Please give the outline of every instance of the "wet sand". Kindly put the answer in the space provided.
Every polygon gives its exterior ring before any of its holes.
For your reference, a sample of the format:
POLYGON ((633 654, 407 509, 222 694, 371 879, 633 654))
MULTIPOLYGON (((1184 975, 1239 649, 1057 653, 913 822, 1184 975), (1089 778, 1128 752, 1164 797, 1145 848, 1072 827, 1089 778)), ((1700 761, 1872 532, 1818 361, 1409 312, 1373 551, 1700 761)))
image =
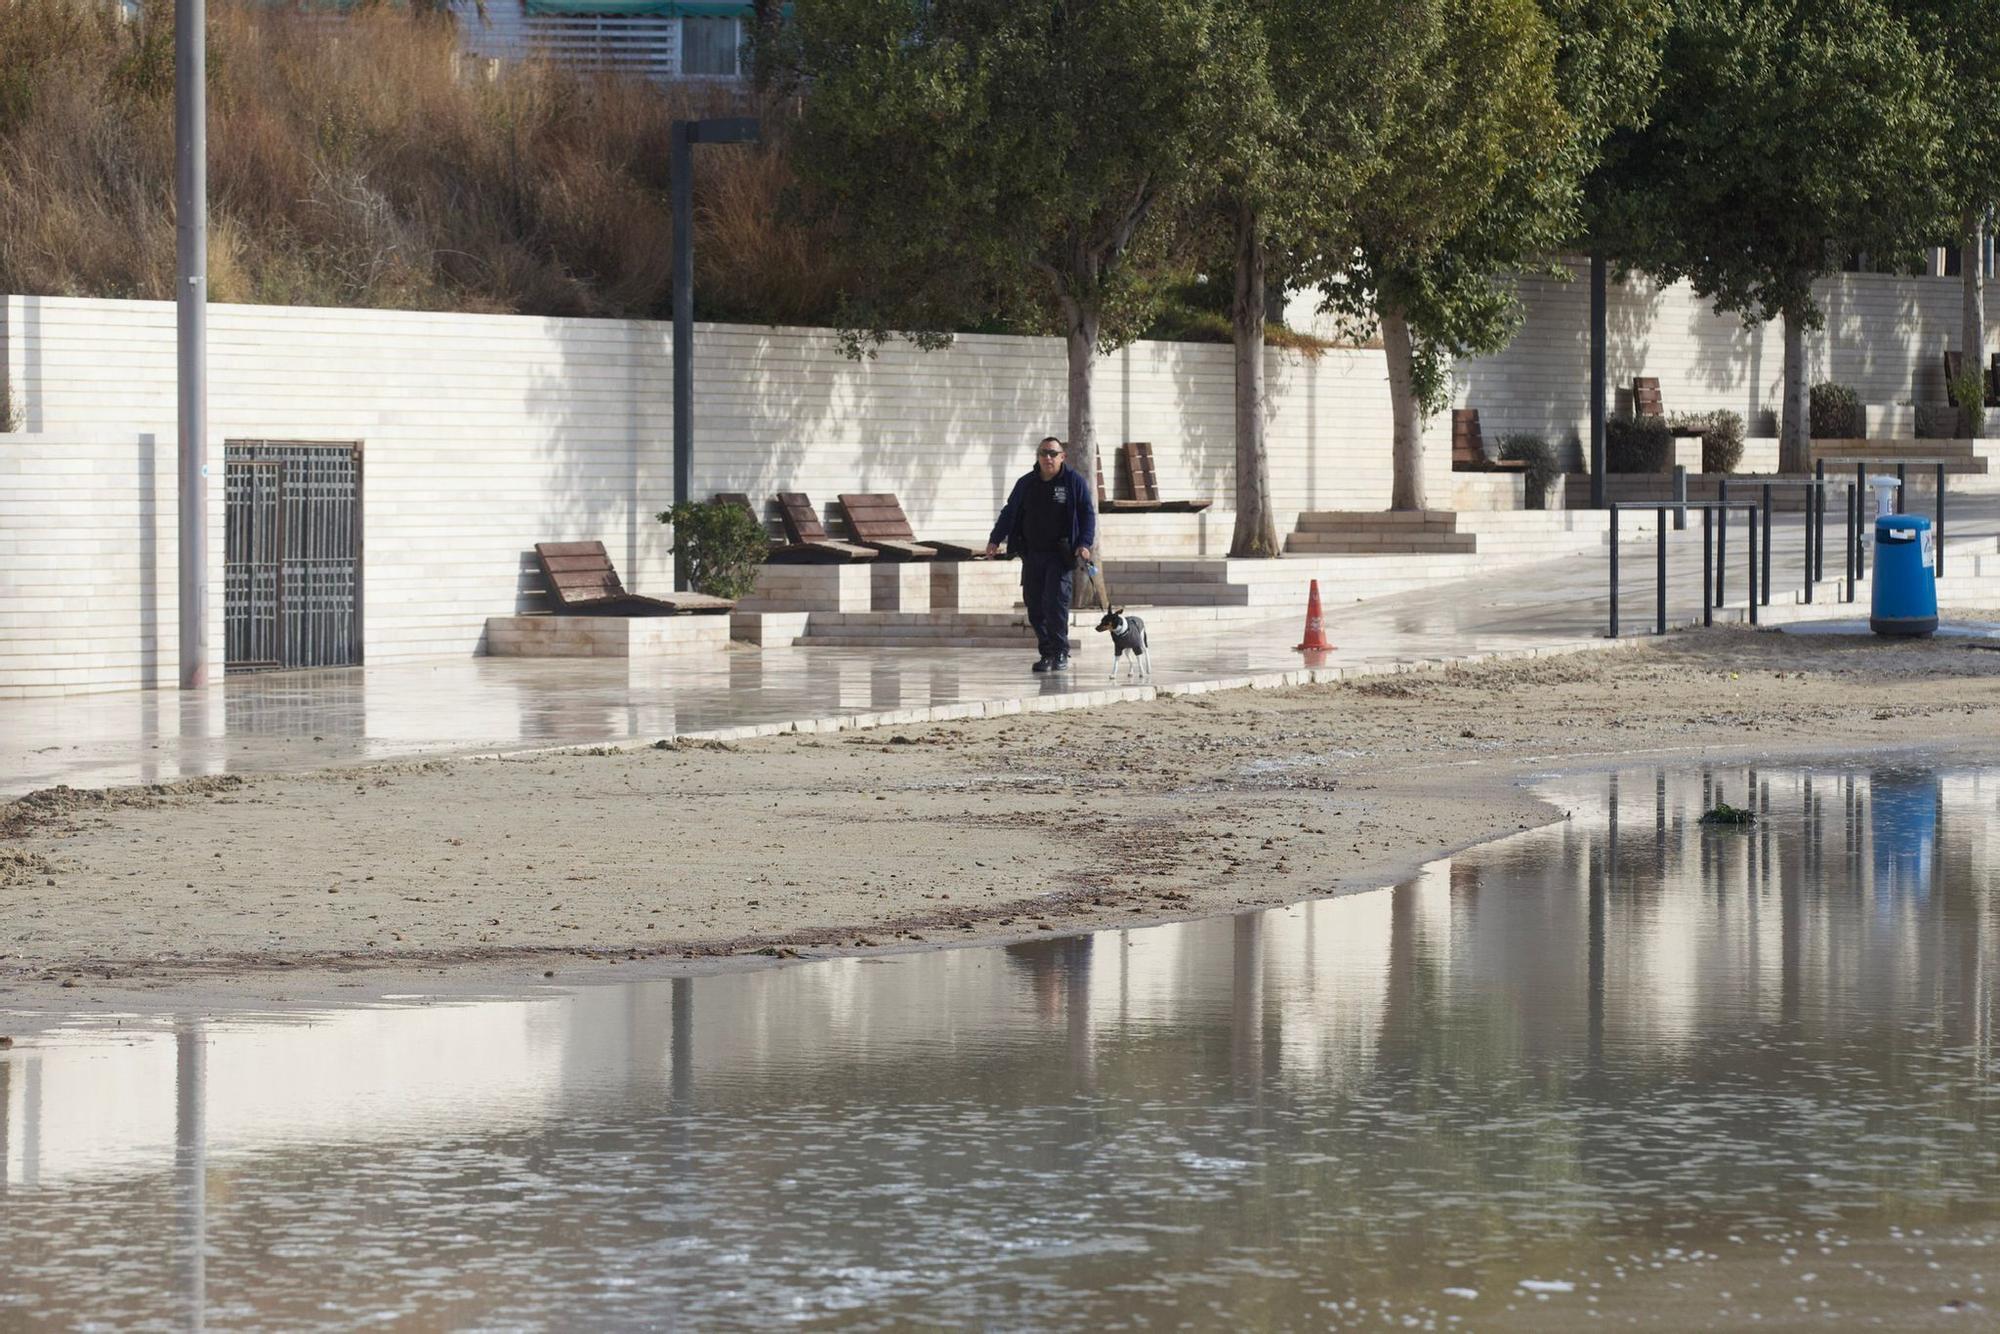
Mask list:
POLYGON ((0 808, 0 1008, 13 1032, 76 1010, 159 1011, 311 1002, 398 993, 467 994, 821 955, 1016 939, 1226 912, 1395 883, 1435 856, 1563 815, 1531 794, 1536 776, 1653 757, 1836 755, 1849 750, 1988 751, 2000 742, 2000 654, 1957 640, 1905 644, 1718 628, 1619 649, 1286 690, 1226 692, 1068 713, 876 731, 499 759, 432 762, 95 792, 55 789, 0 808))

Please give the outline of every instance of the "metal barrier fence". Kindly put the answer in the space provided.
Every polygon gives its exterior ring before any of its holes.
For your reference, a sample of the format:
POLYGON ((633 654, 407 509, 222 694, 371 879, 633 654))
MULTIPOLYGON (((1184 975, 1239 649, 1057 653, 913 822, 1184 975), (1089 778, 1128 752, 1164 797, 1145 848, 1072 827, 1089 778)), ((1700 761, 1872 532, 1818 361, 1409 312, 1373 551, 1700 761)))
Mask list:
POLYGON ((1609 580, 1609 638, 1619 636, 1619 514, 1627 510, 1652 510, 1656 515, 1656 633, 1665 634, 1667 621, 1667 535, 1670 512, 1700 509, 1703 517, 1703 573, 1702 577, 1703 625, 1712 625, 1717 600, 1715 515, 1741 509, 1746 515, 1748 539, 1749 620, 1753 625, 1758 623, 1759 593, 1758 538, 1755 501, 1614 502, 1607 507, 1610 515, 1609 580))
MULTIPOLYGON (((1899 486, 1899 503, 1907 494, 1907 472, 1909 464, 1934 466, 1935 489, 1933 521, 1936 577, 1943 578, 1945 573, 1945 520, 1946 464, 1960 460, 1934 457, 1887 457, 1840 459, 1838 463, 1854 462, 1855 478, 1851 488, 1851 515, 1849 564, 1854 575, 1866 574, 1865 520, 1862 511, 1867 491, 1866 474, 1868 464, 1895 464, 1899 486)), ((1819 476, 1824 477, 1826 461, 1821 459, 1817 465, 1819 476)))
MULTIPOLYGON (((1772 521, 1774 489, 1789 487, 1808 488, 1805 500, 1806 523, 1802 600, 1808 605, 1814 601, 1816 584, 1824 578, 1824 561, 1827 489, 1846 487, 1847 561, 1844 601, 1851 602, 1855 600, 1857 511, 1853 484, 1817 478, 1777 477, 1756 479, 1746 484, 1761 488, 1761 515, 1763 546, 1762 581, 1762 605, 1770 605, 1772 594, 1772 521)), ((1724 568, 1726 564, 1727 512, 1721 516, 1718 546, 1715 598, 1716 605, 1724 604, 1724 568)), ((1727 478, 1718 480, 1718 500, 1728 503, 1730 483, 1727 478)))

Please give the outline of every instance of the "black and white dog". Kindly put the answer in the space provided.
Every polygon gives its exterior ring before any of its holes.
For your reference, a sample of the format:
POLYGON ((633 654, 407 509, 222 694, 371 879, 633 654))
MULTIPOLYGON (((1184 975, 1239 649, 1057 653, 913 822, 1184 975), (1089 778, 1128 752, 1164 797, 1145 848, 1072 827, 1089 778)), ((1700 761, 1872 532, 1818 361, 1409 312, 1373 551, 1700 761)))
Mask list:
POLYGON ((1110 679, 1117 681, 1120 661, 1128 654, 1132 657, 1132 679, 1151 679, 1149 642, 1144 622, 1136 616, 1127 616, 1122 609, 1112 608, 1106 612, 1096 628, 1098 632, 1111 634, 1114 650, 1114 661, 1110 679))

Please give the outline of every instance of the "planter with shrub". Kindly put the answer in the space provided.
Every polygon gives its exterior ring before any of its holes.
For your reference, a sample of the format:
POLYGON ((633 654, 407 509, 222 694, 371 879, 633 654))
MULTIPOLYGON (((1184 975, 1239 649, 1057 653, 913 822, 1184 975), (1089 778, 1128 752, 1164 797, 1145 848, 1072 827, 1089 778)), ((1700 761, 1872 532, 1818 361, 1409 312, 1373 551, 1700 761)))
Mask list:
POLYGON ((1865 424, 1859 396, 1852 386, 1835 382, 1823 381, 1811 385, 1809 392, 1809 435, 1815 439, 1857 439, 1865 435, 1865 424))
POLYGON ((1658 473, 1666 470, 1673 448, 1672 430, 1665 418, 1656 416, 1612 416, 1606 422, 1605 452, 1607 473, 1658 473))
POLYGON ((1734 472, 1741 462, 1745 446, 1745 425, 1741 415, 1726 409, 1708 413, 1680 414, 1673 418, 1673 426, 1700 430, 1702 444, 1701 471, 1706 474, 1734 472))
POLYGON ((693 590, 716 597, 739 599, 751 593, 771 544, 763 526, 752 513, 740 505, 718 502, 688 502, 659 513, 656 519, 674 528, 673 552, 681 559, 693 590))
POLYGON ((1548 501, 1553 487, 1561 485, 1563 473, 1555 452, 1546 440, 1532 433, 1518 433, 1502 437, 1499 442, 1499 458, 1504 461, 1521 461, 1528 465, 1524 472, 1527 504, 1530 509, 1549 509, 1548 501))

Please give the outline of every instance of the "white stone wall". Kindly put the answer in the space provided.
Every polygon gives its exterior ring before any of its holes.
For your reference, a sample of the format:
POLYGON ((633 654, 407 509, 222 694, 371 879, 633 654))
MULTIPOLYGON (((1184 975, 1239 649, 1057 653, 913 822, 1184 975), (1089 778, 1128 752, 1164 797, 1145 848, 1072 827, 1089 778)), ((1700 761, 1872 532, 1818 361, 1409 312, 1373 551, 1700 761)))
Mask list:
MULTIPOLYGON (((1608 307, 1608 373, 1613 411, 1630 410, 1631 380, 1638 375, 1658 377, 1668 412, 1730 409, 1744 415, 1750 436, 1775 436, 1781 400, 1783 329, 1776 323, 1747 328, 1737 316, 1719 316, 1684 283, 1666 287, 1636 279, 1610 288, 1608 307)), ((1826 328, 1807 334, 1809 379, 1851 383, 1864 403, 1945 402, 1941 353, 1959 347, 1961 290, 1960 278, 1846 274, 1820 282, 1815 289, 1826 315, 1826 328)), ((1533 430, 1566 447, 1572 466, 1581 464, 1576 442, 1587 438, 1589 417, 1589 290, 1587 262, 1576 262, 1568 282, 1535 277, 1518 280, 1527 318, 1518 337, 1499 355, 1462 361, 1455 368, 1455 402, 1479 409, 1486 436, 1533 430)), ((2000 334, 2000 283, 1987 284, 1989 339, 2000 334)))
MULTIPOLYGON (((77 429, 0 435, 0 696, 70 693, 178 683, 178 480, 173 436, 77 429)), ((218 662, 222 647, 223 495, 219 485, 211 490, 209 643, 218 662)))
MULTIPOLYGON (((651 518, 671 497, 671 329, 661 323, 220 305, 210 308, 210 451, 216 547, 210 597, 220 617, 223 445, 230 439, 358 440, 364 442, 365 654, 374 663, 477 652, 486 617, 520 610, 521 557, 536 541, 602 539, 632 588, 664 588, 671 575, 666 532, 651 518)), ((0 385, 11 392, 28 428, 0 440, 0 696, 141 685, 174 680, 174 315, 166 303, 9 297, 0 302, 0 385), (63 514, 112 574, 137 569, 146 540, 122 526, 138 520, 141 487, 151 487, 153 596, 124 606, 46 591, 69 578, 60 527, 28 539, 27 519, 47 491, 62 491, 63 514)), ((840 491, 897 491, 920 535, 982 539, 1012 479, 1028 466, 1033 442, 1065 421, 1063 347, 1054 339, 972 336, 937 354, 893 343, 872 361, 849 362, 824 331, 699 325, 696 356, 696 492, 805 490, 826 510, 840 491)), ((1380 352, 1342 351, 1311 362, 1274 352, 1269 359, 1271 467, 1281 535, 1301 509, 1383 508, 1389 499, 1389 404, 1380 352)), ((1096 382, 1102 439, 1153 441, 1164 494, 1210 496, 1227 509, 1233 480, 1232 370, 1227 346, 1140 344, 1105 359, 1096 382)), ((1426 470, 1441 504, 1449 486, 1448 424, 1432 432, 1426 470)), ((222 659, 219 620, 210 647, 222 659)))

